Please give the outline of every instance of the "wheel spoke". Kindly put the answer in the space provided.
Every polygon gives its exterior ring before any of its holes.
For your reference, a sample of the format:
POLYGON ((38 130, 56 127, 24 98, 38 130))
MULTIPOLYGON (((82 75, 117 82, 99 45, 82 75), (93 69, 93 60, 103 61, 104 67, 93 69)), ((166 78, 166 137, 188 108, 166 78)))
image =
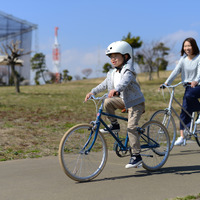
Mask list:
POLYGON ((142 149, 141 154, 143 161, 143 167, 148 170, 150 171, 154 171, 159 169, 164 165, 167 160, 169 154, 170 144, 169 137, 168 133, 166 129, 160 122, 154 121, 150 121, 146 123, 141 127, 145 130, 143 137, 140 137, 140 141, 142 149))
POLYGON ((165 126, 168 131, 170 139, 171 147, 170 145, 170 149, 171 151, 174 145, 174 143, 176 139, 176 125, 174 119, 172 115, 169 115, 169 112, 166 110, 159 110, 155 112, 150 119, 151 120, 159 121, 160 122, 165 126))

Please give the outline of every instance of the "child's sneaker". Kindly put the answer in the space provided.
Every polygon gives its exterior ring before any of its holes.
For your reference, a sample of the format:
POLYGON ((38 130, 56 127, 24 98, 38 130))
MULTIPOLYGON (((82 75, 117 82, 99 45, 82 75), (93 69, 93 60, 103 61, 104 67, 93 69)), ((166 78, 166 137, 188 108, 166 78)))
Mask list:
MULTIPOLYGON (((114 132, 119 132, 120 130, 120 126, 117 122, 116 124, 111 124, 107 126, 114 132)), ((103 133, 109 133, 109 132, 105 127, 104 129, 100 129, 100 132, 103 133)))
POLYGON ((128 163, 125 167, 127 169, 132 168, 136 168, 142 163, 142 159, 141 155, 133 155, 130 159, 129 165, 128 163))
POLYGON ((175 141, 174 145, 176 145, 176 146, 184 144, 184 138, 182 136, 178 137, 179 138, 175 141))

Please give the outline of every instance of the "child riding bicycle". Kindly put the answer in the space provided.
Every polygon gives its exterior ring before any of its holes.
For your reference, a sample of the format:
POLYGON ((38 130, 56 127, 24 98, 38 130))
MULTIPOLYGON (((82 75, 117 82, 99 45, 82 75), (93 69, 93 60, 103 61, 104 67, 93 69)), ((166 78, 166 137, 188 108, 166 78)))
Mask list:
MULTIPOLYGON (((86 102, 90 97, 91 95, 95 95, 107 89, 108 91, 108 97, 104 103, 104 107, 107 113, 111 114, 115 114, 115 109, 122 109, 125 107, 128 111, 128 122, 127 129, 130 143, 131 151, 131 156, 129 164, 126 165, 125 168, 134 168, 142 163, 142 158, 140 154, 141 148, 140 149, 139 135, 136 129, 141 116, 145 110, 144 97, 139 85, 136 80, 136 73, 133 65, 132 56, 133 58, 132 48, 127 42, 123 41, 112 42, 107 48, 106 51, 106 55, 109 57, 114 68, 109 71, 105 80, 93 89, 86 95, 85 100, 86 102)), ((120 131, 120 126, 116 118, 109 117, 108 119, 112 123, 108 126, 113 131, 120 131)), ((103 133, 107 133, 109 131, 105 129, 99 130, 103 133)))

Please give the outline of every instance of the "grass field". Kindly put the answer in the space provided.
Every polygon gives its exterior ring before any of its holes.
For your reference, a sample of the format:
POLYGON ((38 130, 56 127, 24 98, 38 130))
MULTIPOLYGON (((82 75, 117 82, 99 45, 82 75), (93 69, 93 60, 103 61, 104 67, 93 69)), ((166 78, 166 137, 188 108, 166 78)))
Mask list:
MULTIPOLYGON (((16 159, 33 158, 52 155, 57 155, 60 140, 65 132, 72 126, 79 123, 88 123, 95 119, 95 108, 92 102, 83 103, 86 94, 92 88, 102 81, 105 78, 100 78, 96 79, 89 79, 77 81, 73 81, 61 84, 56 84, 36 86, 21 86, 21 93, 16 95, 14 87, 0 87, 0 133, 1 137, 0 144, 0 161, 16 159)), ((162 72, 159 79, 155 76, 152 81, 148 81, 148 78, 146 74, 142 74, 138 75, 138 81, 139 81, 146 100, 146 111, 141 120, 140 121, 141 124, 148 120, 155 110, 166 108, 167 104, 168 94, 166 90, 165 95, 166 101, 164 100, 161 92, 158 92, 159 85, 165 81, 169 74, 169 72, 162 72)), ((181 100, 184 89, 180 86, 177 91, 177 98, 181 100)), ((112 150, 113 141, 110 137, 107 141, 112 150)), ((125 135, 126 124, 122 124, 124 133, 125 135)))
MULTIPOLYGON (((0 87, 0 134, 1 138, 0 143, 0 161, 3 161, 17 159, 34 158, 53 155, 57 156, 58 152, 59 142, 66 131, 72 126, 79 123, 88 123, 96 118, 95 108, 92 102, 83 103, 86 94, 92 88, 102 81, 105 78, 99 78, 97 79, 91 79, 76 81, 72 81, 67 83, 59 84, 36 86, 22 86, 20 94, 15 94, 15 87, 0 87)), ((140 125, 147 121, 156 110, 167 107, 169 96, 167 91, 164 92, 164 99, 162 92, 158 92, 159 85, 164 82, 171 72, 160 72, 160 78, 157 78, 155 73, 152 81, 148 81, 148 74, 138 74, 138 80, 145 97, 146 112, 143 115, 140 121, 140 125)), ((184 90, 181 86, 176 89, 176 98, 181 101, 184 90)), ((199 195, 193 196, 189 196, 181 198, 178 197, 173 199, 176 200, 199 199, 199 195)), ((109 148, 112 149, 114 140, 107 135, 106 137, 109 148)), ((125 135, 126 131, 126 124, 121 124, 122 129, 121 133, 125 135)), ((176 78, 176 82, 180 82, 180 78, 176 78)), ((126 115, 119 112, 117 114, 126 115)), ((178 128, 178 120, 176 122, 178 128)), ((175 106, 178 111, 179 109, 175 106)))

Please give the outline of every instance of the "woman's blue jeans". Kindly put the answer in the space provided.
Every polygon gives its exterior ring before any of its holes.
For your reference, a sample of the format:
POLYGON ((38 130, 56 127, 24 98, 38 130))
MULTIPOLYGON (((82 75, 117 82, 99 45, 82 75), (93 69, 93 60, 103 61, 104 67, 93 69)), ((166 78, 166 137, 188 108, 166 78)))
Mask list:
MULTIPOLYGON (((200 87, 199 85, 194 88, 193 88, 189 86, 186 87, 185 92, 183 98, 183 102, 182 106, 187 110, 190 115, 192 115, 192 112, 199 111, 200 111, 200 104, 198 100, 199 97, 200 99, 200 87)), ((182 110, 180 116, 180 117, 187 126, 189 126, 191 121, 191 119, 183 109, 182 110)), ((184 126, 183 126, 180 121, 180 130, 184 130, 184 126)))

